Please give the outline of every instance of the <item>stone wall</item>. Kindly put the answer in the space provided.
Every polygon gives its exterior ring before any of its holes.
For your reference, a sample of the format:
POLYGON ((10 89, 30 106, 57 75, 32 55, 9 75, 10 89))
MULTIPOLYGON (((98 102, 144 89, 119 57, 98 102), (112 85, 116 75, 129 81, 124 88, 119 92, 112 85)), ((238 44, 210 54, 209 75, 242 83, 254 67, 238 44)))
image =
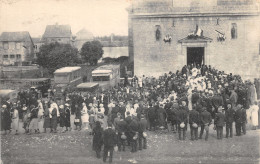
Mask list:
MULTIPOLYGON (((134 69, 136 75, 143 75, 141 74, 156 76, 171 71, 175 71, 182 68, 182 66, 186 64, 186 45, 182 43, 178 43, 178 40, 185 38, 191 32, 195 30, 197 23, 203 31, 203 35, 212 39, 212 42, 205 43, 205 56, 207 65, 211 65, 219 70, 223 70, 228 73, 239 74, 246 78, 259 77, 258 73, 259 67, 259 53, 260 33, 259 29, 260 23, 260 17, 259 16, 222 16, 218 17, 212 16, 176 17, 137 17, 132 19, 133 37, 133 45, 134 69), (231 39, 231 33, 232 23, 237 23, 237 39, 231 39), (217 39, 218 34, 215 30, 225 33, 226 39, 224 42, 218 42, 217 39), (160 40, 156 42, 155 33, 158 26, 160 26, 161 36, 160 40), (171 43, 164 43, 163 38, 169 34, 172 38, 171 43), (217 25, 217 18, 219 18, 219 25, 217 25)), ((196 46, 200 46, 198 42, 196 46)))

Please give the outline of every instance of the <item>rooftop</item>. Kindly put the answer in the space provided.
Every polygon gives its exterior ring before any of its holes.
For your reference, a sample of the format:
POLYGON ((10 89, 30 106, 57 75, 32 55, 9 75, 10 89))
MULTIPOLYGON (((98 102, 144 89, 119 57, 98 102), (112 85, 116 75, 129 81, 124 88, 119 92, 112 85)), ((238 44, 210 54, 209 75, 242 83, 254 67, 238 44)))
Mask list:
POLYGON ((18 32, 3 32, 0 36, 0 41, 9 41, 9 42, 11 41, 16 42, 31 41, 32 41, 31 37, 29 33, 30 32, 25 31, 22 31, 18 32))
POLYGON ((97 83, 89 82, 87 83, 82 83, 77 86, 77 88, 90 88, 100 85, 97 83))
POLYGON ((62 37, 60 38, 64 37, 68 37, 70 38, 72 36, 71 29, 70 25, 60 25, 57 24, 53 25, 47 25, 45 31, 43 35, 43 38, 62 37))
POLYGON ((81 67, 64 67, 59 69, 58 69, 53 73, 67 73, 77 70, 81 69, 81 67))

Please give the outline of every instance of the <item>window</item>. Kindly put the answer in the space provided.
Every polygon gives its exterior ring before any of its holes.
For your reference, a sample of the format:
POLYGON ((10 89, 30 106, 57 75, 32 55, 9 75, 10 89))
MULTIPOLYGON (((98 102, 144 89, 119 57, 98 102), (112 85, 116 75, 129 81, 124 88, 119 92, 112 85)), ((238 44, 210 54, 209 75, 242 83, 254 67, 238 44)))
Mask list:
POLYGON ((4 42, 4 48, 5 50, 9 49, 9 45, 8 42, 4 42))
POLYGON ((110 79, 110 77, 108 76, 94 76, 93 79, 93 81, 109 81, 110 79))
POLYGON ((11 54, 13 55, 10 55, 10 58, 13 58, 11 59, 15 58, 15 55, 11 54))
POLYGON ((231 39, 237 39, 237 24, 236 23, 232 23, 231 34, 231 39))
POLYGON ((161 37, 161 33, 160 29, 161 29, 160 25, 156 25, 156 29, 155 34, 156 41, 159 41, 161 37))
POLYGON ((4 60, 5 59, 8 59, 8 55, 3 55, 4 60))
POLYGON ((21 59, 21 54, 16 54, 16 58, 18 59, 21 59))
POLYGON ((18 41, 15 45, 16 49, 20 49, 21 45, 18 41))

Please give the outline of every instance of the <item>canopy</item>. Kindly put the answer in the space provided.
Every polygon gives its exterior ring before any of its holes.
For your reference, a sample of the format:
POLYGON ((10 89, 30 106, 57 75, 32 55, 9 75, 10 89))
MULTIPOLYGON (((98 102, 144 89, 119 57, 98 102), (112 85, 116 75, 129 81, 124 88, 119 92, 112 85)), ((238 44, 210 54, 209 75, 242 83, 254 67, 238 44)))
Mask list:
POLYGON ((92 88, 100 85, 98 83, 94 83, 90 82, 88 83, 82 83, 78 85, 77 84, 77 88, 92 88))

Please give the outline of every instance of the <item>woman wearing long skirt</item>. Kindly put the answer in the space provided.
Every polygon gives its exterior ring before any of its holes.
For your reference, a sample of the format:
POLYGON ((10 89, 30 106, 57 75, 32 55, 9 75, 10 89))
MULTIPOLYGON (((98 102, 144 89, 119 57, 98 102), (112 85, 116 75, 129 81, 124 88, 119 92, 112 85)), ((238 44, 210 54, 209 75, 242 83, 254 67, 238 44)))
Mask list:
POLYGON ((82 109, 82 122, 84 129, 84 130, 88 130, 89 119, 88 110, 85 103, 82 103, 83 108, 82 109))
POLYGON ((63 128, 65 125, 65 113, 64 106, 62 105, 59 106, 60 118, 60 126, 62 129, 63 134, 65 131, 63 128))
POLYGON ((251 118, 254 131, 255 130, 256 130, 259 123, 258 122, 258 117, 259 105, 258 107, 256 100, 253 106, 252 105, 250 109, 251 111, 251 118))
POLYGON ((10 132, 11 126, 11 120, 12 122, 10 112, 7 107, 7 105, 3 105, 2 107, 1 114, 1 130, 4 130, 6 135, 8 133, 6 133, 8 129, 10 134, 11 130, 10 132))
POLYGON ((101 158, 101 148, 103 144, 103 130, 99 121, 98 120, 95 124, 95 128, 93 130, 93 147, 92 147, 95 152, 96 152, 97 158, 101 158))
POLYGON ((31 134, 33 131, 34 129, 35 133, 38 133, 38 108, 37 108, 33 105, 31 105, 30 110, 31 108, 30 116, 31 122, 30 120, 29 129, 29 133, 27 134, 31 134))
POLYGON ((57 133, 57 125, 58 121, 57 123, 58 119, 57 121, 59 115, 59 111, 58 108, 59 108, 55 101, 52 99, 51 100, 51 104, 49 110, 50 110, 50 114, 49 117, 50 115, 51 125, 51 132, 57 133))
POLYGON ((43 126, 44 130, 44 133, 46 133, 47 128, 51 128, 50 123, 50 115, 49 117, 50 114, 49 109, 49 105, 47 101, 45 101, 44 106, 44 122, 43 126))
POLYGON ((80 107, 78 107, 77 103, 75 106, 75 118, 74 123, 76 127, 77 128, 75 129, 80 131, 81 129, 82 122, 81 115, 81 111, 80 107))
POLYGON ((41 101, 42 100, 37 100, 38 106, 38 130, 37 130, 39 134, 40 132, 39 127, 42 126, 41 121, 42 123, 44 112, 43 105, 41 101))
POLYGON ((14 108, 12 122, 13 126, 13 130, 15 130, 15 135, 18 135, 19 125, 19 113, 17 107, 15 106, 14 108))
POLYGON ((65 106, 65 119, 64 123, 65 123, 66 130, 67 132, 69 127, 71 131, 71 128, 70 115, 70 111, 69 104, 66 103, 65 106))

